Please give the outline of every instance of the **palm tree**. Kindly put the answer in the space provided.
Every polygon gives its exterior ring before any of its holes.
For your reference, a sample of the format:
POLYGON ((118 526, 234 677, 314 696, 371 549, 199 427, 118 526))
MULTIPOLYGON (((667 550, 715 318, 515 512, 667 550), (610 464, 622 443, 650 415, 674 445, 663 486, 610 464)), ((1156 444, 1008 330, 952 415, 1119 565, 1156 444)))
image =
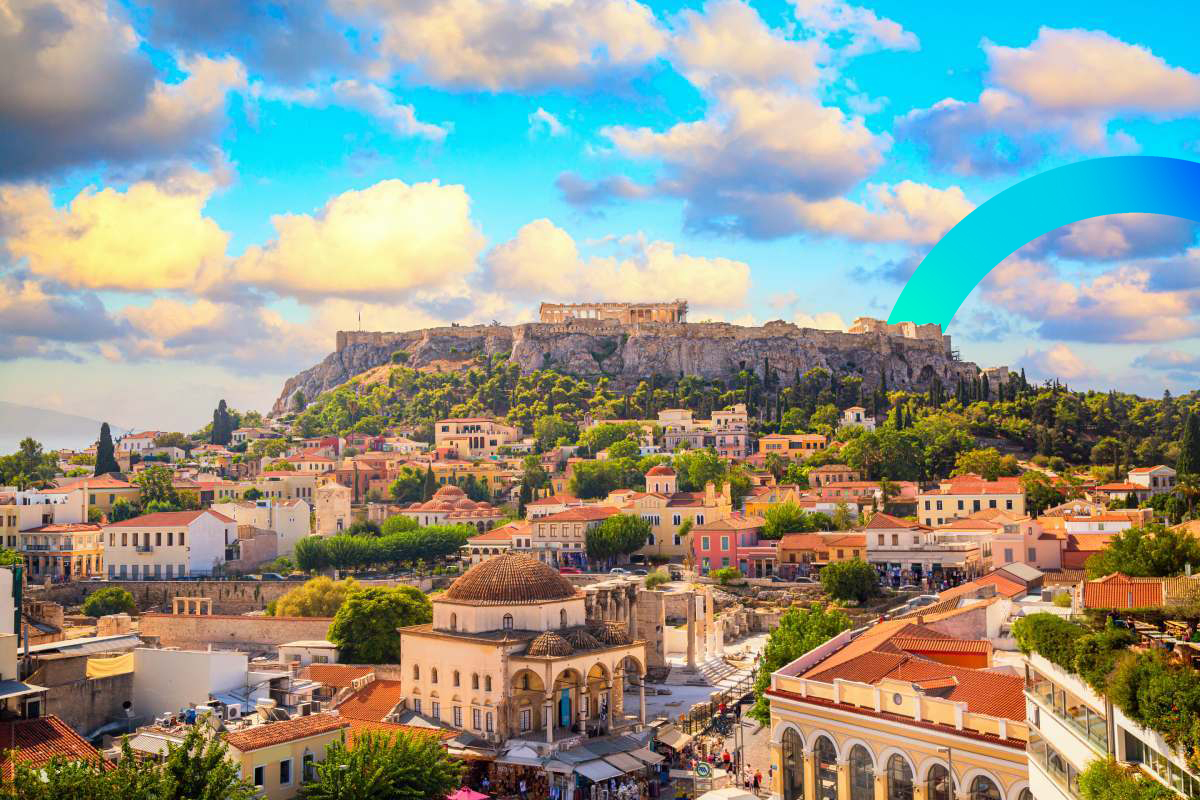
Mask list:
POLYGON ((1178 474, 1177 482, 1173 492, 1180 497, 1186 502, 1188 511, 1187 512, 1188 517, 1192 518, 1195 499, 1200 493, 1200 475, 1192 473, 1178 474))

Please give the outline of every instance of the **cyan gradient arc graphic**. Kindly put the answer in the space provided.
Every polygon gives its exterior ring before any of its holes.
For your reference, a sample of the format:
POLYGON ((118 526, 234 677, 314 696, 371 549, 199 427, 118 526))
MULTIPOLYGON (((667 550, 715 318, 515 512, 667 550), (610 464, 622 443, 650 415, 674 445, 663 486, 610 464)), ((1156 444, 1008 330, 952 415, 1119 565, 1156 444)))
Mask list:
POLYGON ((1087 160, 1040 173, 1008 188, 979 206, 950 230, 925 257, 903 289, 890 314, 889 322, 939 323, 945 330, 968 295, 996 265, 1028 242, 1065 225, 1097 216, 1135 212, 1160 214, 1200 221, 1200 163, 1181 159, 1150 156, 1121 156, 1087 160))

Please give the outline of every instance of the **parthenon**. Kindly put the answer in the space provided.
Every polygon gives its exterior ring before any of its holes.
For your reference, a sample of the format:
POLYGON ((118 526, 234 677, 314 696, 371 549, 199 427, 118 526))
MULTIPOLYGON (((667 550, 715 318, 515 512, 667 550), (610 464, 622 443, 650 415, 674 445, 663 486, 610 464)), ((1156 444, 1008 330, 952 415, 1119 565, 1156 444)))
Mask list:
POLYGON ((673 302, 663 303, 584 303, 570 304, 542 303, 540 307, 540 322, 556 323, 571 319, 586 319, 611 320, 624 324, 630 324, 642 322, 685 322, 688 307, 687 300, 677 300, 673 302))

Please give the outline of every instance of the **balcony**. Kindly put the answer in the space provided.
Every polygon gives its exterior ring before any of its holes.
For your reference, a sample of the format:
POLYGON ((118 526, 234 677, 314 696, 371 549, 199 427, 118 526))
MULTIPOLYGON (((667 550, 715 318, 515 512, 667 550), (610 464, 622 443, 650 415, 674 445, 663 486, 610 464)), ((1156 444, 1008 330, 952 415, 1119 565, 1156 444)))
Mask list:
POLYGON ((152 553, 154 549, 153 545, 144 544, 142 545, 137 545, 134 549, 139 553, 152 553))

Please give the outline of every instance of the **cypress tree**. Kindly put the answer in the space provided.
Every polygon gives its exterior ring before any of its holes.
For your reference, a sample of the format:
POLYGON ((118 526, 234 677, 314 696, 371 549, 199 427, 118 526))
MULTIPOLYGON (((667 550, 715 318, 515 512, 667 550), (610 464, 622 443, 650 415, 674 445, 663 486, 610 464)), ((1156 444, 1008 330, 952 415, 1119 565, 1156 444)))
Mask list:
POLYGON ((1184 425, 1183 433, 1180 445, 1180 452, 1176 468, 1179 475, 1193 475, 1200 474, 1200 422, 1195 413, 1189 410, 1184 425))
POLYGON ((432 470, 431 464, 429 464, 424 479, 422 494, 422 500, 426 501, 430 500, 436 490, 436 480, 432 470))
POLYGON ((105 421, 101 426, 94 473, 97 476, 119 471, 119 466, 115 458, 113 443, 109 424, 105 421))

